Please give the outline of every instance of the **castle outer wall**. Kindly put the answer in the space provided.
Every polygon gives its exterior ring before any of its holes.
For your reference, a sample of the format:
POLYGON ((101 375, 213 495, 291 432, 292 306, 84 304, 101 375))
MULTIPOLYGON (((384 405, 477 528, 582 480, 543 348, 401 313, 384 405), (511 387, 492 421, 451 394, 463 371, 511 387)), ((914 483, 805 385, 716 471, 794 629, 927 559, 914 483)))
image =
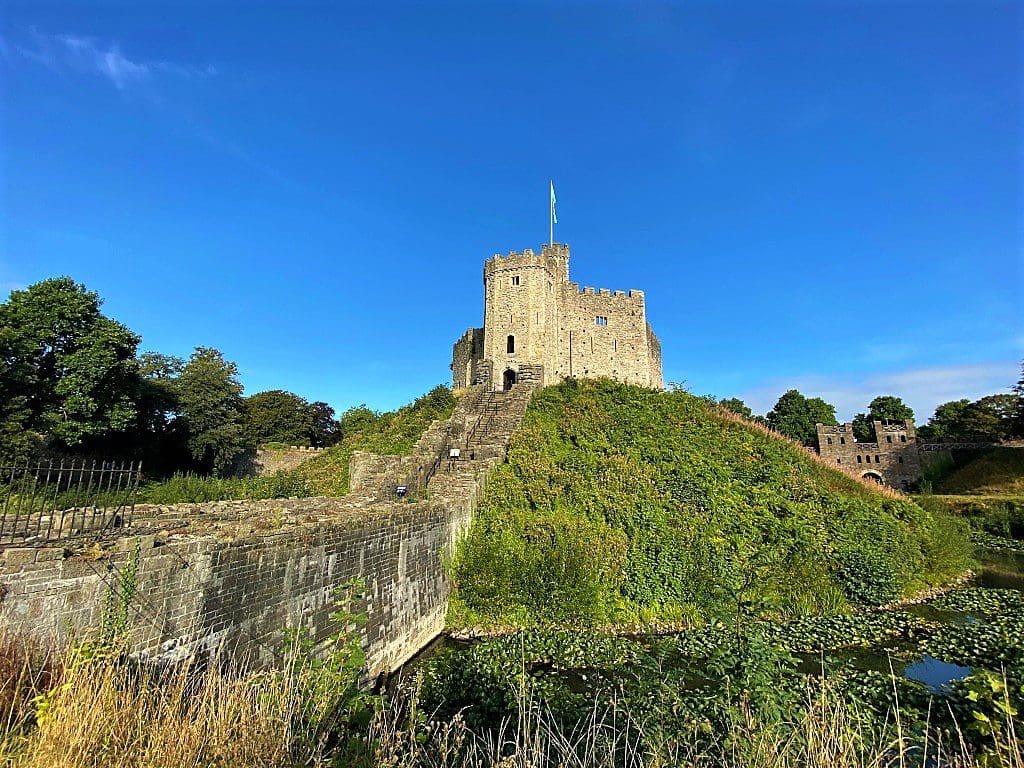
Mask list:
POLYGON ((855 476, 876 479, 888 486, 902 490, 910 490, 916 488, 922 477, 920 454, 914 426, 911 420, 890 423, 874 421, 875 442, 856 442, 851 423, 835 426, 816 424, 820 456, 835 464, 837 468, 855 476))
POLYGON ((545 245, 539 255, 531 250, 488 259, 484 268, 484 328, 469 329, 453 347, 453 385, 457 388, 482 383, 497 391, 518 382, 549 386, 569 377, 586 378, 606 377, 646 387, 662 388, 661 345, 646 320, 644 292, 583 288, 568 279, 569 247, 563 244, 545 245))

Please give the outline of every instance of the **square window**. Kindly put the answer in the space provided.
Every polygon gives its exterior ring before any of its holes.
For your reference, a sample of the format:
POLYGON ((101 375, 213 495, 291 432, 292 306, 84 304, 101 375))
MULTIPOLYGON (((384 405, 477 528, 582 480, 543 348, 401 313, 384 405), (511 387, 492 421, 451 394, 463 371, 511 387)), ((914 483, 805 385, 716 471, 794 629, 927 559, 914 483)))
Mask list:
POLYGON ((607 321, 608 323, 607 317, 599 316, 595 316, 595 324, 602 327, 607 326, 607 321))
POLYGON ((512 283, 510 283, 514 286, 516 286, 520 285, 520 276, 516 275, 511 278, 512 283))

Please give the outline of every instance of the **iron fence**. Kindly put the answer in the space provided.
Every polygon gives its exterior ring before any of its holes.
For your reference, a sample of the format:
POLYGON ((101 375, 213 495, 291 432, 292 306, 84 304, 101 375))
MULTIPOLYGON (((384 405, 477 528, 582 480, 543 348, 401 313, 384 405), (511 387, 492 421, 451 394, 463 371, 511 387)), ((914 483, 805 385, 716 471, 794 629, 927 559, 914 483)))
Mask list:
POLYGON ((74 461, 62 460, 29 465, 0 465, 0 545, 12 543, 62 539, 95 535, 130 524, 135 505, 141 473, 141 462, 74 461))

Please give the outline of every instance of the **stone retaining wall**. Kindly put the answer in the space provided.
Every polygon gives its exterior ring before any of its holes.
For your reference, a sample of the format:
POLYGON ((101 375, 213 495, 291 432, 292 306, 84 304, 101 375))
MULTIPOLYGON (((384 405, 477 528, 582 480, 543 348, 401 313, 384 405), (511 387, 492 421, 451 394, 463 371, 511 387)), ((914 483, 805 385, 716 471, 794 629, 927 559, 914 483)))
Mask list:
POLYGON ((100 626, 104 605, 126 590, 133 650, 146 657, 171 660, 205 656, 219 649, 236 660, 263 667, 275 662, 282 652, 283 627, 306 627, 319 643, 337 629, 330 622, 336 587, 355 577, 365 583, 367 622, 362 630, 370 677, 400 666, 442 630, 450 587, 442 560, 469 522, 487 472, 480 471, 460 498, 441 498, 427 503, 369 503, 364 499, 298 499, 213 505, 212 515, 197 504, 161 508, 161 514, 142 522, 129 535, 74 550, 43 546, 7 547, 0 555, 0 626, 45 640, 81 637, 100 626))

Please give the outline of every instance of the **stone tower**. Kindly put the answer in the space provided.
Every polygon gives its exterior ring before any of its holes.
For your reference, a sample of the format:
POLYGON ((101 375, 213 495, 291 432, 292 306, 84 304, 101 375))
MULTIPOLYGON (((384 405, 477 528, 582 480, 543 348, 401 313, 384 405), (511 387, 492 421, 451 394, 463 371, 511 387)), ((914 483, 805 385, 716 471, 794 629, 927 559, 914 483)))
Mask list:
POLYGON ((484 264, 484 328, 470 328, 454 346, 452 367, 454 387, 485 384, 496 390, 507 389, 518 382, 548 386, 568 377, 585 378, 608 377, 643 386, 661 388, 662 382, 660 344, 646 321, 644 292, 583 288, 568 280, 569 247, 563 244, 545 245, 539 254, 529 250, 491 257, 484 264))

